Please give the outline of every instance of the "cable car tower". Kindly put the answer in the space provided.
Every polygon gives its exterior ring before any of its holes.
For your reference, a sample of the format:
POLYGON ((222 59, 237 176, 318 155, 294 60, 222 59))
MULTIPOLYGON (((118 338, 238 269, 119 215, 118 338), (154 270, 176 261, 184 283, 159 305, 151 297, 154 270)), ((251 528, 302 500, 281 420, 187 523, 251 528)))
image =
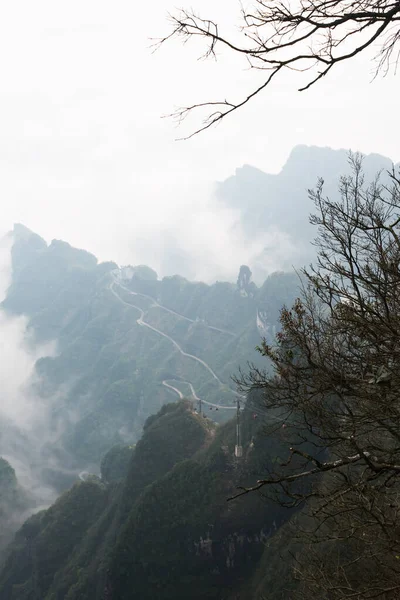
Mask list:
POLYGON ((235 456, 237 458, 242 458, 243 454, 243 448, 241 444, 241 433, 240 412, 240 407, 239 396, 237 399, 236 421, 236 435, 235 456))

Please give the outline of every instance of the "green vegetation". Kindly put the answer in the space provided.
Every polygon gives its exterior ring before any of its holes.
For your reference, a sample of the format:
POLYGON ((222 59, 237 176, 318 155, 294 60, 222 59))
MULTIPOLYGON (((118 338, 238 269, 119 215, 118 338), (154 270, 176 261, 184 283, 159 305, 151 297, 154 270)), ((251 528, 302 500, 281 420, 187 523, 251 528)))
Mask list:
POLYGON ((3 553, 7 545, 10 541, 15 530, 21 523, 21 516, 24 512, 33 507, 33 501, 21 487, 18 483, 16 475, 14 470, 11 466, 4 458, 0 457, 0 553, 3 553))
POLYGON ((18 532, 0 576, 0 595, 3 600, 62 600, 99 600, 105 597, 117 600, 136 598, 167 600, 189 597, 195 599, 228 597, 232 590, 241 588, 243 578, 251 578, 263 554, 265 543, 291 513, 254 495, 247 502, 225 500, 239 485, 261 475, 277 456, 285 453, 285 444, 279 431, 267 438, 249 412, 243 414, 244 458, 239 462, 234 458, 235 422, 218 427, 193 412, 188 401, 167 405, 146 421, 143 435, 135 447, 114 447, 102 461, 102 480, 78 483, 49 509, 29 519, 18 532))
POLYGON ((101 479, 106 483, 116 483, 125 478, 128 472, 129 466, 135 447, 131 445, 117 445, 110 449, 101 461, 101 479))
MULTIPOLYGON (((157 274, 145 265, 122 270, 131 277, 115 284, 117 266, 113 262, 98 264, 95 256, 56 240, 49 245, 21 225, 14 227, 13 280, 3 307, 9 314, 26 314, 33 339, 40 342, 57 340, 57 354, 38 360, 32 391, 51 405, 50 426, 57 435, 45 445, 46 456, 57 465, 66 460, 66 474, 100 466, 101 478, 94 475, 78 482, 50 508, 29 518, 15 536, 0 575, 0 597, 5 600, 95 600, 131 598, 133 588, 140 598, 221 598, 221 589, 227 598, 253 577, 267 541, 291 513, 255 496, 245 502, 225 502, 238 485, 248 485, 287 453, 281 432, 265 437, 249 410, 242 414, 244 457, 239 463, 234 457, 235 422, 227 422, 233 410, 205 410, 207 416, 225 425, 195 413, 191 385, 203 400, 231 408, 236 401, 231 375, 249 360, 260 360, 255 350, 262 333, 273 342, 281 303, 292 301, 297 291, 298 277, 281 273, 271 275, 260 289, 250 280, 250 269, 242 265, 240 283, 194 284, 179 276, 157 279, 157 274), (167 405, 177 394, 163 383, 168 382, 190 399, 167 405)), ((8 463, 1 466, 1 516, 13 526, 3 535, 5 546, 25 509, 29 515, 34 507, 22 493, 8 463)), ((63 474, 54 467, 45 468, 47 479, 65 489, 63 474)))
POLYGON ((78 545, 84 537, 86 531, 99 515, 100 511, 104 508, 107 494, 101 485, 91 482, 86 483, 77 483, 70 491, 65 494, 49 509, 30 518, 19 531, 10 549, 11 553, 5 564, 0 577, 1 597, 5 599, 14 598, 22 599, 27 598, 44 599, 56 571, 60 564, 67 560, 71 553, 78 545))
MULTIPOLYGON (((198 396, 212 403, 232 406, 235 400, 231 376, 239 366, 258 358, 255 348, 261 338, 256 323, 257 311, 261 311, 270 321, 268 335, 272 335, 282 300, 291 300, 297 292, 296 276, 281 274, 272 275, 260 289, 250 282, 251 293, 243 295, 243 290, 235 284, 219 282, 211 286, 201 283, 192 283, 179 276, 168 277, 158 280, 155 272, 147 266, 126 267, 121 270, 131 280, 124 280, 124 287, 115 286, 110 289, 117 266, 112 262, 99 264, 93 255, 56 240, 49 245, 21 225, 14 229, 13 262, 14 279, 2 307, 9 312, 28 315, 30 330, 38 341, 57 340, 57 356, 43 358, 37 362, 36 369, 39 376, 34 391, 52 402, 52 427, 63 432, 57 443, 71 456, 78 469, 94 463, 99 464, 104 454, 114 446, 135 443, 139 438, 146 419, 164 404, 178 397, 161 382, 172 378, 183 395, 192 394, 186 382, 191 382, 198 396), (217 381, 205 366, 180 352, 171 340, 151 329, 136 322, 141 311, 133 306, 143 309, 145 322, 171 338, 186 352, 204 361, 215 371, 221 382, 217 381), (139 293, 133 296, 126 288, 139 293)), ((225 420, 231 415, 230 411, 214 413, 218 420, 225 420)))

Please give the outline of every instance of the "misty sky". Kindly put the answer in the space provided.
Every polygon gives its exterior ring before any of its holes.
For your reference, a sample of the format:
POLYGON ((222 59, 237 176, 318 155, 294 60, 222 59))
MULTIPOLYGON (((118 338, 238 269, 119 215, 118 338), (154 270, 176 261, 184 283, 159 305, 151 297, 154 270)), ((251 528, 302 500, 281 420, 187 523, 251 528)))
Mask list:
POLYGON ((202 15, 214 17, 226 24, 226 32, 234 25, 238 5, 232 0, 193 0, 189 1, 153 0, 152 4, 120 0, 72 0, 62 3, 51 0, 3 2, 0 24, 0 105, 1 231, 19 220, 48 239, 61 238, 94 252, 101 258, 134 263, 146 262, 161 271, 164 248, 183 249, 206 266, 202 278, 209 265, 217 262, 216 275, 228 276, 254 249, 246 247, 239 233, 229 231, 235 216, 215 206, 212 182, 225 179, 246 162, 269 172, 279 171, 293 146, 300 143, 381 153, 399 162, 398 105, 400 78, 392 73, 371 83, 373 70, 365 55, 332 71, 331 75, 310 91, 297 94, 295 76, 281 78, 272 89, 217 128, 186 142, 174 142, 175 138, 189 132, 196 123, 187 123, 177 130, 172 120, 159 118, 179 105, 223 97, 241 97, 241 91, 257 81, 257 74, 247 70, 244 62, 235 68, 236 56, 222 55, 218 63, 196 61, 201 52, 200 45, 172 43, 152 55, 149 39, 169 32, 166 14, 176 6, 197 7, 202 15))

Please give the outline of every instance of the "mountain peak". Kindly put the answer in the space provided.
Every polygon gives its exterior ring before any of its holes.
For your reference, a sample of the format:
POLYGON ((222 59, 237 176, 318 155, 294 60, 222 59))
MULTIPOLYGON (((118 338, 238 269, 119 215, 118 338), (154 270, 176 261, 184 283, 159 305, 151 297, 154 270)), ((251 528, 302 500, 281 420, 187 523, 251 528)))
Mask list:
POLYGON ((12 234, 16 242, 28 242, 35 245, 36 249, 43 249, 48 246, 44 239, 24 225, 20 223, 15 223, 13 227, 12 234))
MULTIPOLYGON (((334 149, 328 146, 322 147, 313 145, 309 146, 300 144, 296 146, 292 149, 286 162, 281 171, 281 175, 288 176, 296 175, 304 177, 304 165, 307 165, 307 171, 310 177, 315 178, 321 176, 325 177, 325 172, 333 173, 338 175, 343 174, 343 170, 346 166, 348 162, 348 155, 351 150, 345 149, 334 149)), ((387 169, 391 167, 393 163, 388 157, 375 153, 364 155, 364 168, 367 173, 372 173, 377 172, 382 169, 387 169)))

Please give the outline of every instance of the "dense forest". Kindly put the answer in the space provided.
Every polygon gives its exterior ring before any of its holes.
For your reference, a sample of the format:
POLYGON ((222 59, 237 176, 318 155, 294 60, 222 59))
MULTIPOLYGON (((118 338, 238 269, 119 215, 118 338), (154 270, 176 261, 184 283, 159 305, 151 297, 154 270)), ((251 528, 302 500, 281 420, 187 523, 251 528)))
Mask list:
POLYGON ((245 483, 262 474, 267 466, 277 460, 284 441, 280 435, 270 438, 262 434, 249 414, 243 424, 244 461, 234 460, 235 424, 230 422, 220 427, 194 413, 187 400, 165 406, 146 422, 143 435, 134 448, 123 446, 111 450, 103 460, 101 477, 77 483, 49 509, 33 516, 23 525, 10 548, 0 579, 1 598, 80 598, 155 598, 233 598, 235 591, 252 586, 268 540, 289 517, 291 512, 254 496, 247 503, 225 501, 239 483, 245 483))

